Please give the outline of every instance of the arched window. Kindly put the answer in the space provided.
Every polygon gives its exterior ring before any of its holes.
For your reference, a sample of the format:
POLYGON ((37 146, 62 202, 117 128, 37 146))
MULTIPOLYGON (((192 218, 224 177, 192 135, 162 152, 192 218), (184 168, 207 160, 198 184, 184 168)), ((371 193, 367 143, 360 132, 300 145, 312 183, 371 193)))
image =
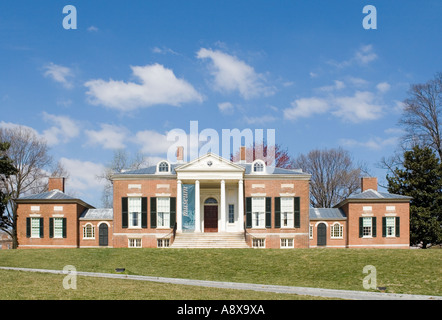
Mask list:
POLYGON ((216 204, 218 203, 216 199, 214 198, 209 198, 205 200, 204 204, 216 204))
POLYGON ((253 164, 253 172, 264 172, 264 165, 263 161, 259 160, 256 160, 253 164))
POLYGON ((169 172, 169 164, 165 161, 164 161, 160 163, 158 167, 158 172, 169 172))
POLYGON ((343 226, 337 222, 333 224, 330 229, 331 234, 331 238, 342 238, 343 236, 343 226))
POLYGON ((95 238, 94 229, 93 225, 89 223, 83 227, 83 238, 86 239, 91 239, 95 238))

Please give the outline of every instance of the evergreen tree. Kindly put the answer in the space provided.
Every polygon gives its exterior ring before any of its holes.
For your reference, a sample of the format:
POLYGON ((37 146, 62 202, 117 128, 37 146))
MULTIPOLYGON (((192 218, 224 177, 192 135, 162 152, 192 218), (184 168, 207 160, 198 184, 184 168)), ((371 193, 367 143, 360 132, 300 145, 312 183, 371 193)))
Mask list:
MULTIPOLYGON (((6 142, 2 142, 4 143, 0 143, 0 178, 2 181, 12 175, 16 174, 17 170, 13 165, 11 159, 4 153, 10 148, 10 144, 6 142)), ((7 204, 9 200, 9 194, 2 188, 0 188, 0 228, 3 224, 3 220, 7 218, 3 215, 6 208, 7 204)))
POLYGON ((396 168, 393 172, 393 177, 387 175, 388 187, 389 192, 412 197, 410 204, 410 244, 415 245, 422 243, 424 249, 429 244, 440 244, 442 240, 442 166, 439 159, 431 148, 415 146, 411 151, 406 151, 404 154, 403 168, 396 168))

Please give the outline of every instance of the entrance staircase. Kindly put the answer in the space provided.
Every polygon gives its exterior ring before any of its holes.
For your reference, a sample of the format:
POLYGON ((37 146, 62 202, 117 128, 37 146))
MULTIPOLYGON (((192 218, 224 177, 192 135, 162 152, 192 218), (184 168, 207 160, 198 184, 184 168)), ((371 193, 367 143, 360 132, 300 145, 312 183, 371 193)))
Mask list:
POLYGON ((177 233, 173 244, 169 247, 174 248, 250 248, 245 241, 244 234, 243 232, 225 233, 221 233, 214 232, 210 233, 177 233))

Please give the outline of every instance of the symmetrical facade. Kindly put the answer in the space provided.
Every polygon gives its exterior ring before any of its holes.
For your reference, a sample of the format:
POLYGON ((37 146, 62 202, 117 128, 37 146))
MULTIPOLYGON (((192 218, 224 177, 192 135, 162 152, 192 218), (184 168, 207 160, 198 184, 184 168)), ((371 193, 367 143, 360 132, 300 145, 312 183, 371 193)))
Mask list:
POLYGON ((75 199, 64 194, 63 178, 51 179, 49 192, 17 199, 19 248, 60 247, 171 247, 191 246, 201 243, 209 247, 226 247, 238 240, 245 247, 270 248, 301 248, 328 247, 409 248, 409 197, 377 192, 377 179, 363 177, 361 193, 349 197, 334 208, 309 208, 309 190, 310 174, 295 170, 268 167, 260 159, 247 164, 244 155, 237 164, 210 153, 186 163, 182 161, 182 152, 178 152, 177 163, 170 163, 164 160, 152 167, 118 173, 113 176, 113 209, 96 209, 79 199, 75 199))

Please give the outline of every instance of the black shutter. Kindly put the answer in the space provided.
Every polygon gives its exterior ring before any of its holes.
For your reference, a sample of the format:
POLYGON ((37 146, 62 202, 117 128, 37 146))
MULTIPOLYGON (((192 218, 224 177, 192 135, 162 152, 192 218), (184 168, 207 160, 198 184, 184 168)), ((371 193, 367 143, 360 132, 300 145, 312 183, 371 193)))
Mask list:
POLYGON ((61 218, 63 219, 62 221, 62 225, 63 227, 62 232, 63 238, 66 238, 67 236, 67 218, 61 218))
POLYGON ((362 238, 363 236, 363 217, 359 217, 359 238, 362 238))
POLYGON ((54 226, 53 219, 55 218, 49 218, 49 234, 50 238, 53 238, 54 236, 54 226))
POLYGON ((39 228, 40 232, 40 238, 43 238, 44 236, 44 219, 42 218, 40 218, 40 225, 39 223, 40 230, 39 228))
POLYGON ((26 218, 26 237, 29 238, 31 237, 31 218, 26 218))
POLYGON ((296 228, 300 228, 300 197, 295 197, 294 200, 294 227, 296 228))
POLYGON ((395 234, 396 232, 395 236, 397 237, 400 237, 400 217, 396 217, 395 222, 395 234))
POLYGON ((123 197, 122 200, 122 228, 128 228, 128 199, 127 197, 123 197))
POLYGON ((279 197, 275 197, 275 228, 280 228, 281 226, 281 217, 280 204, 281 198, 279 197))
POLYGON ((171 197, 170 200, 170 228, 174 228, 176 221, 176 197, 171 197))
POLYGON ((382 217, 382 237, 386 237, 386 217, 382 217))
POLYGON ((150 212, 151 224, 151 228, 156 228, 157 226, 157 218, 156 220, 157 212, 157 206, 156 197, 151 197, 150 200, 150 212))
POLYGON ((376 221, 376 217, 372 217, 372 237, 376 237, 377 235, 377 230, 376 225, 377 225, 376 221))
POLYGON ((141 227, 143 228, 147 228, 147 223, 148 225, 147 218, 147 197, 142 197, 141 200, 141 227))
POLYGON ((271 197, 266 197, 266 202, 265 206, 266 214, 265 218, 266 228, 271 228, 271 197))
POLYGON ((246 197, 246 228, 252 228, 252 198, 250 197, 246 197))

